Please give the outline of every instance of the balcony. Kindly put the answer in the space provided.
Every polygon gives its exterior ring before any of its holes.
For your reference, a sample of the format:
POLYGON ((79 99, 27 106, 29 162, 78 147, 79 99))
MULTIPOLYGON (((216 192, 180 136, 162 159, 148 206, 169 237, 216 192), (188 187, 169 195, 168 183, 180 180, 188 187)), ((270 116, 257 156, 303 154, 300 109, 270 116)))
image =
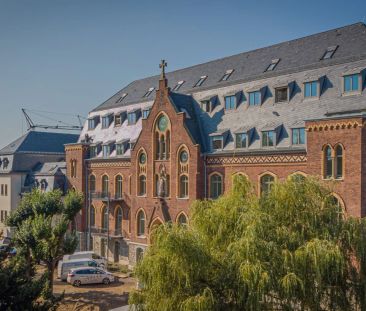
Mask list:
POLYGON ((128 238, 128 234, 127 231, 122 229, 123 228, 115 229, 111 229, 110 228, 109 233, 107 228, 99 227, 91 227, 90 230, 92 235, 105 236, 105 237, 109 235, 112 238, 128 238))
POLYGON ((109 192, 108 193, 104 192, 92 192, 91 194, 91 198, 97 200, 107 201, 109 200, 110 202, 117 201, 123 201, 124 199, 124 195, 122 194, 117 193, 113 195, 109 192))

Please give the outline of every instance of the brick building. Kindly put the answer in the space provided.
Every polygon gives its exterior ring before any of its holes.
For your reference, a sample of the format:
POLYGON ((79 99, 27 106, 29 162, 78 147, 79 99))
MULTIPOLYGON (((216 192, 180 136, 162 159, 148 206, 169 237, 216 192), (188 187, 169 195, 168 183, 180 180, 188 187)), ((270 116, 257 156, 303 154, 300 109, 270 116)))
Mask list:
POLYGON ((94 249, 111 260, 125 262, 134 265, 149 243, 149 233, 153 227, 164 222, 189 222, 189 206, 195 199, 216 198, 232 187, 233 174, 245 174, 256 186, 259 194, 269 190, 275 180, 283 180, 294 174, 300 176, 315 175, 334 184, 334 199, 351 215, 363 217, 366 212, 366 179, 365 118, 366 101, 365 86, 366 58, 366 28, 363 23, 352 25, 209 62, 165 74, 165 61, 161 65, 161 75, 134 81, 91 112, 77 143, 66 145, 69 185, 85 193, 85 206, 77 221, 81 236, 81 248, 94 249))

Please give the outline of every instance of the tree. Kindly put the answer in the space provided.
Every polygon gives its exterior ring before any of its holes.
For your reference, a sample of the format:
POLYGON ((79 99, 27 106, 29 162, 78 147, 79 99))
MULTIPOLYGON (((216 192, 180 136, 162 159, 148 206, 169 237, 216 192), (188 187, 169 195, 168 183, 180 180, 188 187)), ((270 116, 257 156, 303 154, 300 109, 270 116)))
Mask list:
POLYGON ((366 310, 365 298, 366 238, 366 223, 364 219, 344 217, 342 208, 331 195, 331 189, 312 178, 298 179, 290 179, 282 183, 276 183, 268 194, 258 198, 251 184, 243 176, 237 176, 231 193, 214 201, 208 200, 195 202, 190 210, 191 217, 189 227, 173 224, 162 225, 153 231, 153 241, 144 258, 137 266, 135 272, 144 289, 131 294, 130 303, 136 304, 140 310, 304 310, 366 310))
POLYGON ((75 217, 82 207, 83 198, 81 194, 71 190, 63 199, 61 191, 57 190, 45 193, 36 189, 24 196, 15 212, 11 214, 7 221, 9 226, 15 227, 16 231, 14 241, 16 246, 19 251, 19 256, 23 256, 28 263, 27 275, 30 275, 33 263, 41 261, 45 262, 47 266, 48 284, 48 292, 51 296, 53 292, 53 279, 54 271, 57 261, 61 259, 64 254, 72 252, 76 249, 78 240, 74 232, 68 233, 68 229, 75 217))

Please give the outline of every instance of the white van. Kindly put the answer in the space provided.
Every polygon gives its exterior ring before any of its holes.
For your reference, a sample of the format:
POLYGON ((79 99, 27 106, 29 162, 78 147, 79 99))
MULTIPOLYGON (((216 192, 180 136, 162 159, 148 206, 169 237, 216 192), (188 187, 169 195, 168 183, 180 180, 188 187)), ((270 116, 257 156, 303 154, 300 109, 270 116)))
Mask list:
POLYGON ((74 259, 65 261, 61 260, 59 261, 57 271, 57 277, 63 281, 65 281, 70 270, 73 269, 81 267, 99 267, 98 263, 95 261, 89 258, 83 258, 79 259, 74 259))
POLYGON ((96 254, 92 251, 79 251, 81 252, 76 252, 72 254, 63 256, 63 261, 67 261, 75 259, 88 258, 93 260, 97 262, 99 266, 104 268, 105 267, 107 266, 107 262, 106 258, 100 256, 96 254))

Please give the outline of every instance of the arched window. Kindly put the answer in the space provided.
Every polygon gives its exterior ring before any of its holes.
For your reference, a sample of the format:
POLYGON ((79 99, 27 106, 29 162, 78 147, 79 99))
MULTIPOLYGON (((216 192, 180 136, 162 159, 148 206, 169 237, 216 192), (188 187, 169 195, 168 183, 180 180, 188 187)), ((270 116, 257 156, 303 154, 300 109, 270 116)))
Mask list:
POLYGON ((109 214, 108 216, 108 211, 107 207, 104 206, 102 210, 102 229, 105 231, 109 230, 108 229, 108 222, 109 218, 108 220, 109 214))
POLYGON ((210 178, 210 198, 215 199, 219 197, 222 193, 222 179, 221 175, 217 174, 213 174, 210 178))
POLYGON ((137 263, 143 259, 144 252, 142 248, 141 249, 140 247, 136 249, 136 261, 137 263))
POLYGON ((106 175, 105 174, 102 178, 102 196, 104 197, 108 197, 109 195, 109 177, 106 175))
POLYGON ((119 175, 116 177, 115 186, 115 195, 116 199, 118 199, 122 198, 122 194, 123 188, 122 189, 123 184, 122 186, 123 179, 121 175, 119 175))
POLYGON ((179 186, 179 197, 182 198, 187 198, 188 196, 188 177, 186 175, 182 175, 181 177, 180 175, 179 186))
POLYGON ((273 175, 268 174, 264 174, 260 179, 260 193, 261 195, 265 195, 268 194, 273 186, 275 180, 273 175))
POLYGON ((115 216, 115 227, 116 231, 120 231, 122 228, 122 220, 123 218, 122 209, 121 207, 117 207, 116 213, 115 216))
POLYGON ((93 175, 92 174, 89 178, 89 189, 90 193, 94 193, 96 189, 96 177, 93 175))
POLYGON ((339 179, 343 178, 343 149, 341 145, 337 145, 335 149, 335 178, 339 179))
POLYGON ((306 177, 304 177, 306 176, 300 173, 295 173, 291 175, 290 174, 290 179, 295 182, 300 182, 298 183, 304 182, 306 177))
POLYGON ((139 193, 138 191, 139 196, 143 196, 146 195, 146 176, 144 175, 140 175, 139 178, 139 193))
POLYGON ((333 174, 333 163, 332 150, 330 146, 326 146, 324 150, 324 178, 331 178, 333 174))
POLYGON ((138 236, 142 236, 145 235, 145 215, 143 211, 141 209, 138 213, 137 218, 137 234, 138 236))
POLYGON ((90 210, 90 226, 93 227, 95 226, 95 209, 93 205, 91 205, 90 210))
POLYGON ((166 115, 161 115, 156 122, 154 138, 155 136, 155 143, 156 159, 161 159, 159 160, 167 159, 169 158, 170 150, 170 134, 169 130, 170 128, 170 124, 169 120, 166 115))
POLYGON ((177 222, 179 223, 177 224, 186 225, 187 223, 187 219, 185 215, 186 214, 181 213, 178 218, 177 222))

